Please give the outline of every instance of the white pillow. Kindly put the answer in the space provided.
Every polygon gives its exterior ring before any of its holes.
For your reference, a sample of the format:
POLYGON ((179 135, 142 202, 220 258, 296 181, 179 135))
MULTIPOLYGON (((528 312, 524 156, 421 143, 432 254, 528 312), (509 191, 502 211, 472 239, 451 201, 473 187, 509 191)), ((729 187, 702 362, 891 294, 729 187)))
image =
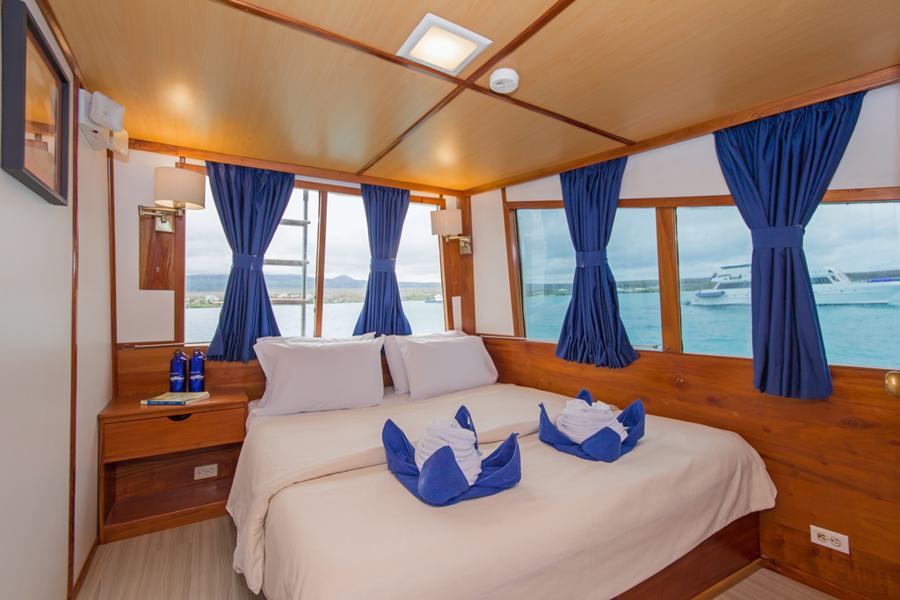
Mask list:
POLYGON ((441 339, 419 339, 401 338, 397 340, 407 373, 411 400, 419 400, 495 383, 498 375, 496 368, 480 337, 476 336, 467 336, 441 339))
POLYGON ((409 392, 409 385, 405 368, 398 344, 398 340, 403 339, 412 339, 416 340, 431 339, 445 339, 455 337, 461 337, 467 335, 462 332, 451 330, 451 331, 427 334, 404 336, 389 335, 385 336, 384 349, 385 356, 387 361, 395 393, 404 394, 409 392))
POLYGON ((369 339, 327 343, 306 343, 274 344, 267 350, 268 356, 265 362, 266 385, 265 404, 254 413, 269 416, 338 409, 360 408, 377 405, 382 402, 384 391, 381 361, 381 349, 384 342, 380 339, 369 339))
MULTIPOLYGON (((374 332, 345 338, 335 337, 311 337, 289 336, 269 336, 258 338, 254 346, 254 350, 261 366, 266 372, 266 363, 274 348, 279 347, 283 347, 300 343, 309 344, 324 344, 345 342, 357 340, 370 340, 375 338, 374 332)), ((265 403, 265 395, 261 401, 261 405, 265 403)))

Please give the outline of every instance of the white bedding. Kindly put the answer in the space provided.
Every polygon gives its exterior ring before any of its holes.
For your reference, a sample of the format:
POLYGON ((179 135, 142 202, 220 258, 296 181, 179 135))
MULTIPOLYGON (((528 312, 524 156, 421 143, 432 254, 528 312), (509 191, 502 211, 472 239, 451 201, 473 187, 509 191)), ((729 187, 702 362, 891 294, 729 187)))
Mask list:
POLYGON ((449 598, 610 598, 656 573, 733 520, 774 505, 775 490, 757 453, 736 434, 695 424, 648 416, 645 436, 633 451, 612 464, 585 461, 557 451, 536 439, 538 402, 544 402, 552 420, 564 408, 566 397, 511 385, 495 385, 419 402, 399 401, 373 408, 272 418, 257 422, 246 439, 228 505, 239 531, 234 568, 244 573, 252 590, 263 589, 268 599, 449 598), (463 402, 469 408, 486 451, 513 431, 519 431, 523 465, 522 481, 514 488, 489 497, 435 509, 418 501, 396 481, 385 465, 379 432, 386 417, 394 418, 413 443, 432 417, 452 414, 463 402))

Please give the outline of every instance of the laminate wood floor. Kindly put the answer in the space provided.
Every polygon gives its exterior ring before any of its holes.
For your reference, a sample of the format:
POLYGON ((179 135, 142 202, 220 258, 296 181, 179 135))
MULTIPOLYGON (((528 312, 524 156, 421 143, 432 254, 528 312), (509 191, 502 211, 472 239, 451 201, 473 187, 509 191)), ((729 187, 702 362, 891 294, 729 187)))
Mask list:
MULTIPOLYGON (((235 531, 230 517, 224 517, 99 546, 77 600, 236 600, 265 599, 250 593, 242 576, 232 570, 232 554, 235 543, 235 531)), ((761 569, 718 596, 715 600, 835 600, 828 595, 766 569, 761 569)))

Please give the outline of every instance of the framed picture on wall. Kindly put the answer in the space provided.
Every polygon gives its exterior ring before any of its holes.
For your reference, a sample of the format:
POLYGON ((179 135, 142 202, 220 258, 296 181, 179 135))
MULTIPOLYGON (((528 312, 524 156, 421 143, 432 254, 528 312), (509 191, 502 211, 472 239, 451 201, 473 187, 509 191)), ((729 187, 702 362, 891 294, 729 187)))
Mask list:
POLYGON ((68 202, 68 159, 70 82, 35 20, 24 3, 19 0, 2 0, 2 162, 2 168, 51 203, 65 206, 68 202))

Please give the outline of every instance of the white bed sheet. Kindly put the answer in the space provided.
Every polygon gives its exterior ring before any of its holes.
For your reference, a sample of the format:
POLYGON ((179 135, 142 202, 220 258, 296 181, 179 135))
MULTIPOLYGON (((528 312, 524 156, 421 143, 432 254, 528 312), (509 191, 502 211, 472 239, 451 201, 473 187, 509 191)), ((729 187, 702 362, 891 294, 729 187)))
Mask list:
MULTIPOLYGON (((259 583, 269 600, 367 598, 611 598, 662 569, 730 522, 746 514, 774 506, 775 490, 758 454, 736 434, 699 425, 649 416, 646 434, 635 450, 611 464, 586 461, 558 452, 531 435, 522 436, 523 480, 514 488, 497 495, 441 508, 428 507, 414 498, 394 478, 375 454, 356 453, 354 460, 328 461, 336 467, 317 466, 323 476, 307 477, 309 466, 291 478, 298 482, 266 487, 266 511, 254 552, 236 550, 235 567, 248 574, 248 584, 259 583)), ((523 435, 536 430, 538 401, 543 401, 554 416, 566 402, 564 396, 499 384, 425 402, 392 404, 378 416, 363 414, 349 421, 383 421, 383 414, 396 411, 398 421, 414 441, 419 424, 464 402, 472 411, 483 440, 500 441, 508 429, 498 424, 509 420, 523 435), (535 426, 522 426, 523 407, 535 426), (419 414, 415 418, 405 415, 414 407, 419 414)), ((288 427, 283 421, 277 424, 301 438, 310 424, 298 422, 288 427)), ((239 533, 253 531, 238 523, 239 533)), ((272 482, 271 474, 263 473, 262 480, 272 482)), ((235 488, 246 485, 236 477, 235 488)))

